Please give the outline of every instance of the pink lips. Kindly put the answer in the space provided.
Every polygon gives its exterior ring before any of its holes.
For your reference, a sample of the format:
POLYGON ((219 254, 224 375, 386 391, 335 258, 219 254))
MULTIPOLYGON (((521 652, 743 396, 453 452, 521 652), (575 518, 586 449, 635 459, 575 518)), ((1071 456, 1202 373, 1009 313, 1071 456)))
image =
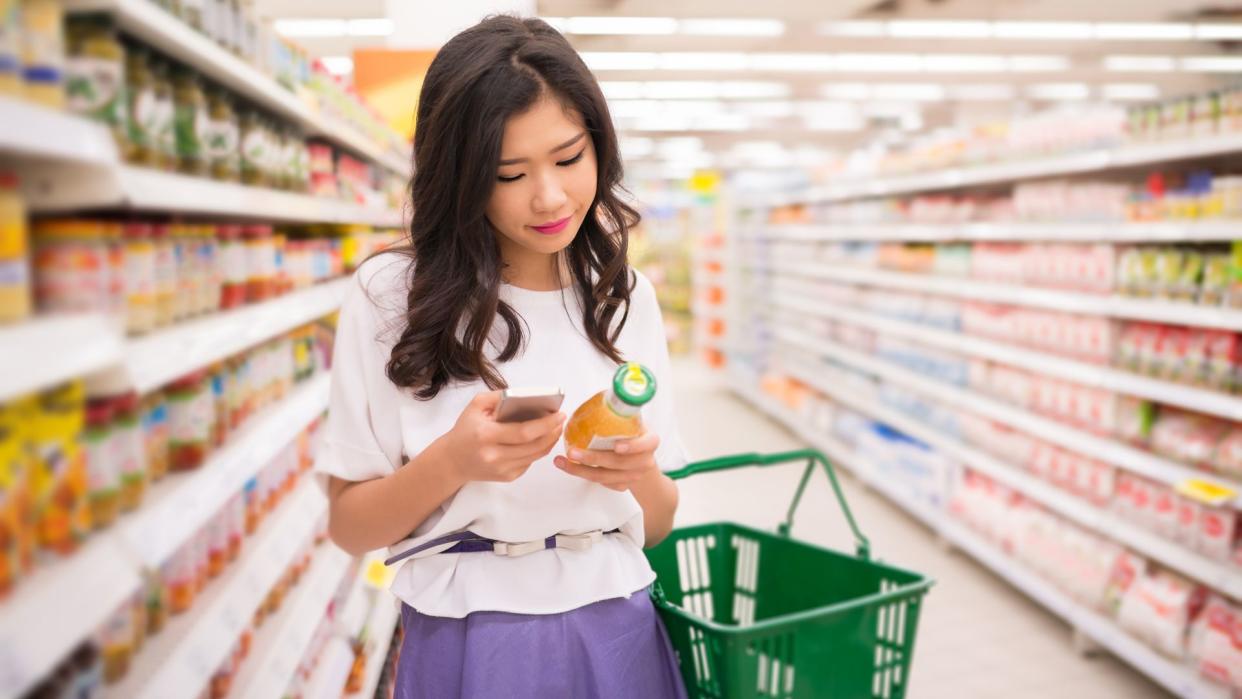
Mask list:
POLYGON ((557 234, 563 231, 567 226, 571 220, 572 216, 551 223, 539 226, 532 226, 530 227, 542 234, 549 235, 557 234))

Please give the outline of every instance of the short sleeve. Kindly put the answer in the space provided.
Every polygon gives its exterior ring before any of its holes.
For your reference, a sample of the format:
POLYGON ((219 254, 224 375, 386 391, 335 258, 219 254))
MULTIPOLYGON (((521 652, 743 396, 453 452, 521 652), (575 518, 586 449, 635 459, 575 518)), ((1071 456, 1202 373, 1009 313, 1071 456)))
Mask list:
POLYGON ((402 439, 399 416, 399 389, 388 380, 385 369, 392 344, 384 339, 387 328, 378 304, 393 296, 389 290, 391 271, 383 267, 383 258, 372 258, 356 272, 346 292, 339 315, 333 353, 330 396, 324 437, 314 468, 317 479, 326 487, 329 475, 348 481, 365 481, 386 476, 401 465, 402 439))
POLYGON ((676 415, 676 403, 673 388, 673 376, 668 347, 667 336, 660 307, 653 286, 645 276, 636 271, 637 283, 630 297, 633 308, 629 322, 636 324, 636 330, 640 332, 640 355, 633 358, 647 366, 656 377, 658 390, 650 405, 644 411, 643 418, 648 428, 660 435, 660 445, 656 452, 656 460, 662 470, 669 471, 679 469, 688 463, 688 456, 682 440, 676 415))

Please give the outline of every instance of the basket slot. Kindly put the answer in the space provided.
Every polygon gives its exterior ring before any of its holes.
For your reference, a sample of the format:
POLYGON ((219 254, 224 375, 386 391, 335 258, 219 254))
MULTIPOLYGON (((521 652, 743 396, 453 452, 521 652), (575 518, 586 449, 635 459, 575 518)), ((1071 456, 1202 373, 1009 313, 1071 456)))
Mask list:
POLYGON ((792 696, 795 678, 794 635, 781 635, 756 642, 752 647, 756 654, 757 671, 756 675, 758 696, 782 699, 792 696))
POLYGON ((758 584, 760 545, 758 541, 735 535, 732 539, 732 545, 736 552, 734 608, 733 621, 740 626, 749 626, 755 622, 756 606, 756 595, 758 584))
MULTIPOLYGON (((913 611, 907 611, 913 601, 908 599, 880 607, 877 611, 877 618, 875 658, 875 671, 873 677, 873 695, 880 699, 905 696, 904 675, 908 650, 906 646, 907 634, 907 620, 915 618, 913 611)), ((898 582, 886 579, 881 581, 880 591, 885 593, 897 590, 901 586, 898 582)))

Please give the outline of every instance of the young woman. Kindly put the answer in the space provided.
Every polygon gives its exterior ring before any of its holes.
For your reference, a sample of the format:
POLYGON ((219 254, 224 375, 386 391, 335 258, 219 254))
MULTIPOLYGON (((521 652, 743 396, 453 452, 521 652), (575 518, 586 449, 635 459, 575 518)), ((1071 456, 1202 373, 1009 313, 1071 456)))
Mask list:
POLYGON ((325 476, 331 501, 330 535, 339 546, 356 554, 384 547, 403 557, 391 590, 402 601, 405 636, 397 678, 397 697, 644 697, 684 697, 675 658, 646 590, 655 578, 641 550, 669 534, 678 500, 676 485, 661 472, 684 464, 667 380, 644 410, 645 434, 608 450, 563 453, 564 412, 520 423, 498 423, 494 414, 502 387, 560 385, 568 411, 608 385, 621 360, 641 362, 664 380, 670 371, 661 316, 651 284, 626 264, 627 231, 639 218, 618 196, 622 172, 614 129, 599 84, 564 38, 541 20, 493 17, 459 34, 441 49, 428 71, 418 103, 412 193, 414 214, 407 246, 363 263, 339 315, 326 443, 316 470, 325 476))

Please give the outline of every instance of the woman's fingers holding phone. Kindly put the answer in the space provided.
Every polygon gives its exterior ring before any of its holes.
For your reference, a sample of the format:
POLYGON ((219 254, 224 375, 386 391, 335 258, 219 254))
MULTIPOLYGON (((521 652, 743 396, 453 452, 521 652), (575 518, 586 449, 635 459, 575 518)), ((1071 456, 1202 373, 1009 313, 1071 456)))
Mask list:
POLYGON ((558 411, 542 417, 527 421, 511 423, 493 423, 489 436, 498 444, 510 446, 522 446, 541 441, 553 434, 559 435, 566 419, 565 413, 558 411))

